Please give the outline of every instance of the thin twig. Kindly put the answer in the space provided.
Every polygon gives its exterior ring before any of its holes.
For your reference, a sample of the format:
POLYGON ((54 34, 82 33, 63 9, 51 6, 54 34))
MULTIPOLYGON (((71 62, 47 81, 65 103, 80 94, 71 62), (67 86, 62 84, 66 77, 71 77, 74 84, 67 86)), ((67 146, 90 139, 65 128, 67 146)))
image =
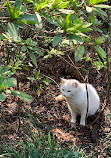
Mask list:
POLYGON ((74 64, 72 64, 66 60, 66 59, 61 56, 59 57, 62 59, 71 66, 78 72, 83 81, 84 81, 84 78, 78 69, 74 64))
POLYGON ((40 73, 41 75, 48 78, 54 82, 58 87, 60 87, 56 81, 50 77, 42 73, 40 73))

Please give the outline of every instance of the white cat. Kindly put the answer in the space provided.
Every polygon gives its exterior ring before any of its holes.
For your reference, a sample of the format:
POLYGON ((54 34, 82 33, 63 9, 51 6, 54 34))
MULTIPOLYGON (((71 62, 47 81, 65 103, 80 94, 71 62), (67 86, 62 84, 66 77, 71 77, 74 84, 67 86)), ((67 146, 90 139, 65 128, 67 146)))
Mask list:
MULTIPOLYGON (((81 117, 80 121, 80 125, 85 125, 85 120, 87 111, 87 96, 86 85, 85 83, 81 83, 78 81, 74 79, 70 79, 66 80, 67 79, 61 79, 61 83, 60 90, 63 96, 65 96, 66 99, 68 103, 68 107, 71 113, 72 118, 71 122, 75 123, 76 121, 77 114, 78 115, 82 116, 81 117)), ((95 114, 98 109, 100 105, 100 99, 97 93, 97 92, 93 86, 89 84, 87 84, 88 94, 89 98, 88 99, 89 99, 89 103, 88 116, 93 115, 95 114)))

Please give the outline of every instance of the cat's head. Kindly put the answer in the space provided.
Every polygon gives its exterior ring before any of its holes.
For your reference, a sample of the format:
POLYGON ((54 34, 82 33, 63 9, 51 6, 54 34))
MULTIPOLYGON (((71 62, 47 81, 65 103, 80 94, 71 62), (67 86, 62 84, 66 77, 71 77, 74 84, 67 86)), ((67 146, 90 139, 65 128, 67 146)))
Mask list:
POLYGON ((61 78, 61 83, 60 90, 62 94, 63 95, 67 98, 71 98, 70 97, 75 95, 75 94, 78 90, 78 86, 79 82, 77 80, 67 79, 69 80, 61 78))

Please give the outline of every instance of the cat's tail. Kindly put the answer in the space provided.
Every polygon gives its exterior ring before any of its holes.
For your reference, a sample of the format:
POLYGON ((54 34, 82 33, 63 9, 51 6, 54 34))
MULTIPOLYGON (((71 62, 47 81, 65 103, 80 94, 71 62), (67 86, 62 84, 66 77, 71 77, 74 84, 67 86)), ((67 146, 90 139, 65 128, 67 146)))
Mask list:
POLYGON ((66 99, 63 95, 60 95, 55 98, 57 102, 62 101, 66 99))

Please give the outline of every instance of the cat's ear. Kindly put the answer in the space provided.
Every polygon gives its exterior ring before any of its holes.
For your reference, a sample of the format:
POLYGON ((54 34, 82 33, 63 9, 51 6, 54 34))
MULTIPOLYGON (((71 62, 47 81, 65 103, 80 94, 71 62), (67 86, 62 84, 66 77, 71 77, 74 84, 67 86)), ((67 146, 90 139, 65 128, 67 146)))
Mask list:
POLYGON ((61 79, 61 84, 64 84, 66 81, 66 79, 62 78, 61 79))
POLYGON ((76 82, 72 82, 72 86, 76 87, 77 88, 78 87, 78 83, 76 82))

